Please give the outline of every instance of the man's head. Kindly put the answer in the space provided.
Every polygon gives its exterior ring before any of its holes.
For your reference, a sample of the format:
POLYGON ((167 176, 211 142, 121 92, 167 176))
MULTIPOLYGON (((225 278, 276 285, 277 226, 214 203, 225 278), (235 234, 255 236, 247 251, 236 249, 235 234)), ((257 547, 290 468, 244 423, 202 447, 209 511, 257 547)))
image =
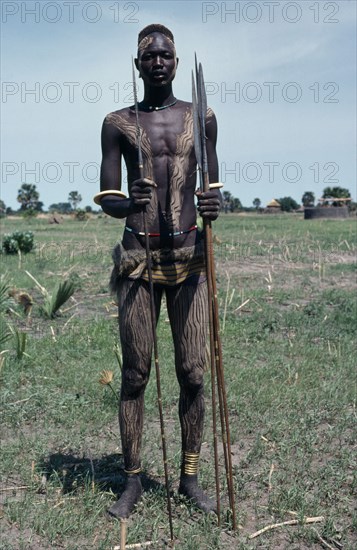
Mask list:
POLYGON ((143 48, 143 44, 145 47, 145 43, 141 44, 143 40, 153 33, 158 33, 162 34, 168 38, 172 43, 174 46, 174 38, 173 34, 168 28, 161 24, 150 24, 140 31, 138 37, 138 52, 139 54, 139 50, 143 48))
POLYGON ((176 51, 172 32, 166 27, 160 24, 151 24, 144 28, 138 35, 138 56, 135 63, 138 70, 145 83, 152 86, 162 86, 171 82, 175 77, 178 60, 176 57, 176 51))

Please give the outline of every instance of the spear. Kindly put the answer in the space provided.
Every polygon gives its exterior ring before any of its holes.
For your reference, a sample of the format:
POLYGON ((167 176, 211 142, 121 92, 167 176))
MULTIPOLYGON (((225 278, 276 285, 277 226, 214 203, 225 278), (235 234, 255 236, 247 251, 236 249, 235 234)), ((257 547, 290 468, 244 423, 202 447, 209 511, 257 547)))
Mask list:
MULTIPOLYGON (((156 328, 156 318, 154 292, 151 263, 149 236, 147 228, 147 224, 146 207, 144 207, 143 214, 143 222, 145 237, 146 258, 149 284, 150 304, 150 311, 152 330, 155 369, 157 389, 161 436, 166 490, 171 542, 173 542, 173 534, 172 511, 171 505, 169 484, 167 460, 166 443, 162 403, 160 372, 158 356, 158 348, 156 328)), ((132 71, 133 87, 136 122, 136 133, 138 153, 138 166, 140 179, 144 178, 144 171, 141 141, 141 130, 139 122, 139 113, 136 80, 134 62, 132 58, 132 71)))
MULTIPOLYGON (((211 276, 207 276, 207 281, 209 304, 208 315, 209 313, 209 325, 210 329, 209 333, 210 351, 211 388, 212 412, 213 437, 215 472, 216 501, 218 522, 220 526, 220 488, 219 477, 218 454, 217 426, 216 405, 215 370, 215 353, 214 334, 212 328, 214 323, 212 306, 210 306, 213 289, 211 276)), ((196 96, 196 86, 193 71, 192 73, 192 93, 193 115, 194 141, 194 145, 197 163, 200 170, 200 188, 202 189, 204 185, 203 174, 203 154, 202 139, 198 107, 198 101, 202 99, 198 88, 196 96)), ((212 256, 207 246, 207 237, 205 240, 205 248, 206 262, 206 266, 207 274, 211 272, 212 256)), ((207 228, 210 234, 210 226, 206 227, 206 223, 204 219, 205 236, 206 238, 207 228)))
MULTIPOLYGON (((236 521, 231 453, 231 447, 227 399, 225 386, 219 323, 217 290, 213 246, 211 220, 203 218, 204 229, 207 284, 208 294, 210 357, 212 393, 212 414, 214 446, 216 490, 218 521, 220 523, 219 483, 216 414, 216 378, 218 394, 223 447, 227 482, 233 529, 236 530, 236 521)), ((196 158, 200 174, 200 190, 205 192, 210 190, 208 164, 205 129, 207 109, 207 102, 202 65, 197 63, 197 59, 195 55, 195 75, 192 71, 192 98, 193 110, 194 144, 196 158)))

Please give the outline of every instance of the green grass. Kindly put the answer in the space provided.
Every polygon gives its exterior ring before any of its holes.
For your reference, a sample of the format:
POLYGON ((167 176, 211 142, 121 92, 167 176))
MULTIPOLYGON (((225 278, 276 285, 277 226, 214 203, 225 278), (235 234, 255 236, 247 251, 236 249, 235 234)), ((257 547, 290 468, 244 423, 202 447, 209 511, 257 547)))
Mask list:
MULTIPOLYGON (((178 385, 174 381, 173 347, 164 306, 158 328, 160 364, 167 435, 175 537, 179 550, 321 548, 320 536, 331 546, 351 550, 356 546, 357 515, 353 512, 357 485, 356 469, 356 369, 355 365, 356 287, 355 261, 356 249, 355 220, 304 221, 298 216, 222 215, 215 225, 217 271, 225 370, 231 425, 234 473, 239 531, 231 534, 224 514, 222 527, 189 507, 177 495, 180 454, 180 435, 177 411, 178 385), (276 529, 250 540, 248 535, 269 524, 292 519, 291 511, 299 518, 322 515, 325 520, 313 526, 301 525, 276 529)), ((11 286, 29 293, 35 301, 29 318, 17 304, 1 314, 3 321, 26 336, 24 353, 18 353, 15 335, 6 340, 1 377, 2 441, 0 486, 2 549, 111 549, 120 542, 120 525, 105 518, 105 510, 121 490, 124 481, 117 421, 117 401, 110 389, 98 383, 102 369, 114 370, 114 389, 120 386, 120 370, 114 350, 117 340, 116 308, 106 286, 111 268, 111 248, 122 232, 123 223, 99 216, 84 223, 69 219, 60 225, 48 225, 47 220, 2 220, 4 234, 27 228, 35 233, 36 250, 28 255, 0 257, 11 286), (43 297, 26 270, 50 292, 62 281, 70 279, 77 289, 59 317, 46 320, 41 313, 43 297)), ((147 491, 128 524, 128 544, 158 540, 155 548, 164 548, 169 535, 164 486, 154 375, 147 389, 143 449, 144 483, 147 491)), ((207 373, 207 415, 201 465, 201 484, 213 496, 214 476, 209 393, 209 377, 207 373)), ((224 510, 226 500, 223 470, 221 474, 224 510)))

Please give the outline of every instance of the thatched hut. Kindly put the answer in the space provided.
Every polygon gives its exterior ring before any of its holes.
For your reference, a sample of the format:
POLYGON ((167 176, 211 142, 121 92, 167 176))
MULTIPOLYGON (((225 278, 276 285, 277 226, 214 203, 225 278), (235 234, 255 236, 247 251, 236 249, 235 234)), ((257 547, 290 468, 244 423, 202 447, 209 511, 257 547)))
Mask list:
POLYGON ((280 213, 281 211, 281 206, 279 202, 275 199, 272 199, 266 206, 266 207, 264 211, 266 213, 280 213))

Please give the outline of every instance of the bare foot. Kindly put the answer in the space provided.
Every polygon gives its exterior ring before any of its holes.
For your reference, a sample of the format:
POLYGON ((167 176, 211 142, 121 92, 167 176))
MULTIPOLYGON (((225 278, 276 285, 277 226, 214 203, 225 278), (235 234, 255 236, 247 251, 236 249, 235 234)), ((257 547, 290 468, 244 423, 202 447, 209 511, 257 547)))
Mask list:
POLYGON ((197 476, 187 475, 182 474, 181 477, 178 492, 182 495, 188 498, 195 506, 201 510, 206 513, 217 513, 217 509, 216 502, 212 499, 206 495, 206 494, 198 485, 197 476))
POLYGON ((139 475, 135 474, 128 475, 125 489, 121 496, 119 500, 112 505, 108 510, 108 514, 117 518, 128 518, 132 512, 135 506, 139 501, 141 497, 142 493, 142 487, 139 475))

